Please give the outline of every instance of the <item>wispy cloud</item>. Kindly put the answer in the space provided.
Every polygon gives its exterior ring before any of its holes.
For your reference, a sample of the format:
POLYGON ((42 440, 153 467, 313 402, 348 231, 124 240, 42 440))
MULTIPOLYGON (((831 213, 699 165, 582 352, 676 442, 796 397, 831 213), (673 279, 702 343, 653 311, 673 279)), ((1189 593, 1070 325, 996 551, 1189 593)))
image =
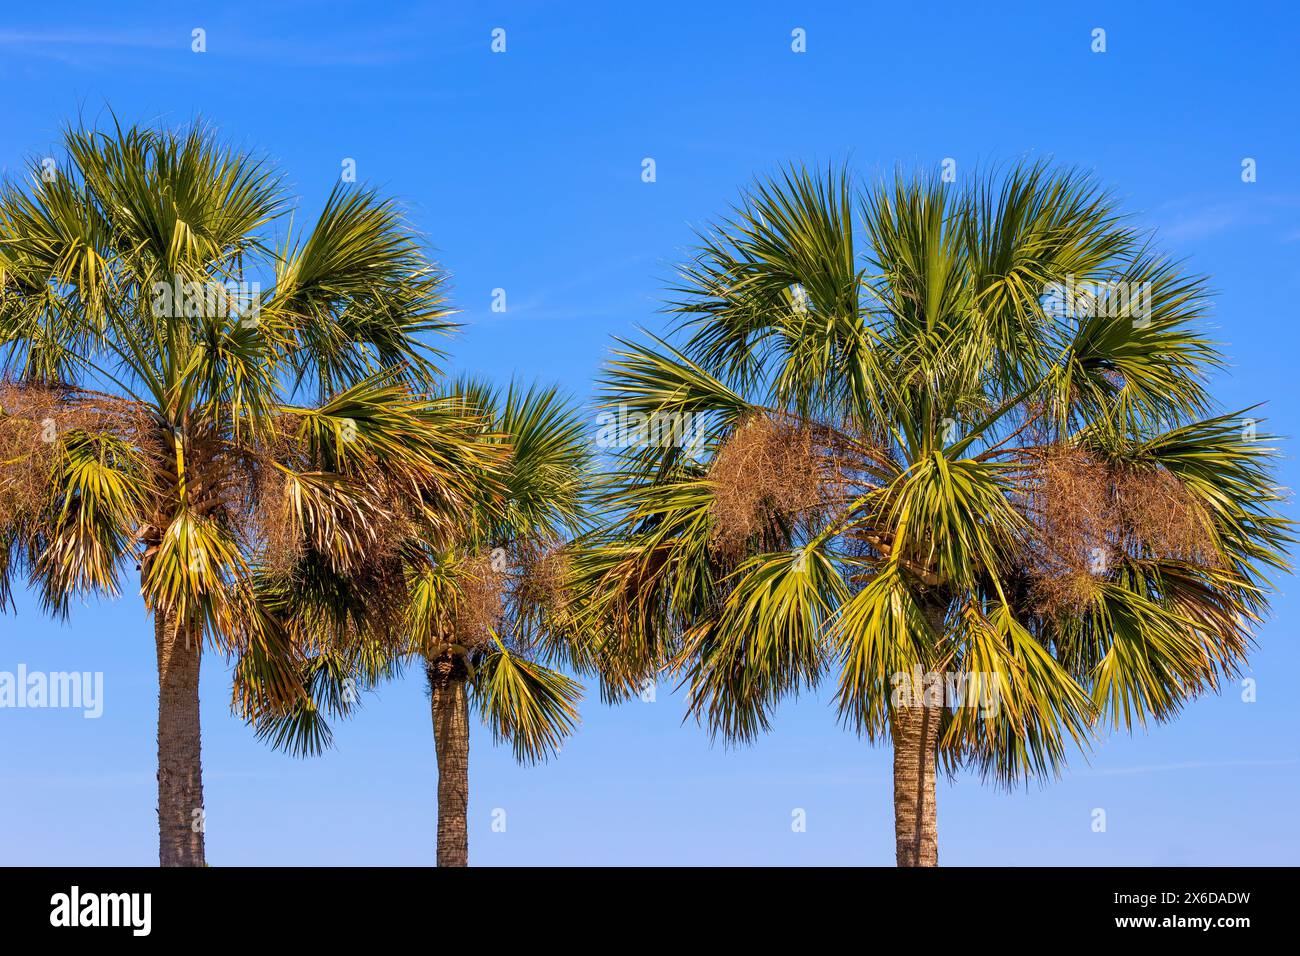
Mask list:
POLYGON ((7 57, 29 56, 52 60, 72 66, 99 65, 147 50, 163 52, 171 48, 178 48, 179 40, 171 36, 146 34, 138 31, 104 30, 80 31, 32 31, 0 30, 0 48, 7 57))
POLYGON ((1218 207, 1183 216, 1162 227, 1160 231, 1163 237, 1182 240, 1201 240, 1249 222, 1249 213, 1239 208, 1218 207))
MULTIPOLYGON (((265 63, 324 66, 393 63, 421 53, 419 35, 409 30, 390 29, 379 32, 350 33, 343 39, 313 37, 302 33, 282 36, 264 35, 253 36, 215 26, 206 29, 207 53, 265 63)), ((88 60, 96 64, 145 51, 191 55, 192 34, 189 27, 170 31, 106 29, 71 31, 38 31, 0 30, 0 48, 10 55, 28 55, 54 59, 76 65, 87 65, 88 60)))
POLYGON ((55 32, 51 31, 31 32, 0 30, 0 46, 38 47, 51 46, 82 46, 163 49, 177 45, 174 38, 165 36, 146 36, 138 32, 108 31, 102 30, 87 32, 55 32))
POLYGON ((518 303, 507 299, 507 313, 494 313, 489 310, 467 309, 463 314, 472 320, 501 319, 555 320, 606 317, 621 311, 644 308, 647 303, 653 308, 653 299, 643 303, 639 297, 631 298, 624 296, 614 302, 604 295, 599 302, 593 302, 590 297, 583 297, 581 304, 573 305, 573 292, 598 286, 606 291, 614 284, 607 281, 614 274, 649 257, 645 255, 633 255, 609 262, 597 268, 577 272, 567 279, 533 291, 518 303))
MULTIPOLYGON (((1279 213, 1287 213, 1288 226, 1294 219, 1294 210, 1300 203, 1300 196, 1285 194, 1273 194, 1260 192, 1239 199, 1206 202, 1190 198, 1167 203, 1151 214, 1161 237, 1179 241, 1198 241, 1243 228, 1269 226, 1278 221, 1279 213)), ((1299 233, 1291 232, 1283 237, 1283 241, 1292 241, 1299 233)), ((1254 186, 1243 185, 1242 189, 1253 190, 1254 186)))
POLYGON ((1271 760, 1190 761, 1186 762, 1093 770, 1083 776, 1114 776, 1137 775, 1178 771, 1210 769, 1261 768, 1284 766, 1294 766, 1300 763, 1298 759, 1279 759, 1271 760))

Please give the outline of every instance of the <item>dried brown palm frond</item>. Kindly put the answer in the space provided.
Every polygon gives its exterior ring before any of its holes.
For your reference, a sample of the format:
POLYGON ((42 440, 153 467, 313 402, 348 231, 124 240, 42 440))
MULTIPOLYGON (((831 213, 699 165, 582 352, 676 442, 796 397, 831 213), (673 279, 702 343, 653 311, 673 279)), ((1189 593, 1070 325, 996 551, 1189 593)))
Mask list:
POLYGON ((545 613, 563 614, 569 603, 567 584, 571 569, 569 555, 558 542, 549 541, 531 544, 521 549, 519 574, 515 590, 516 601, 523 606, 539 608, 545 613))
POLYGON ((52 474, 57 462, 61 442, 74 433, 96 434, 108 433, 123 439, 133 446, 153 456, 158 446, 156 428, 143 408, 136 403, 108 395, 73 388, 0 380, 0 518, 21 523, 39 513, 49 502, 52 474))
POLYGON ((1179 478, 1163 468, 1106 461, 1078 447, 1052 446, 1040 451, 1024 475, 1022 504, 1031 522, 1031 551, 1027 565, 1035 604, 1047 617, 1080 611, 1092 602, 1112 563, 1124 556, 1209 563, 1213 550, 1208 516, 1179 478))
POLYGON ((1041 614, 1051 617, 1083 609, 1095 598, 1099 581, 1098 574, 1107 564, 1112 544, 1118 536, 1119 526, 1111 488, 1109 466, 1085 450, 1069 446, 1053 445, 1038 451, 1024 475, 1022 504, 1030 520, 1029 551, 1026 562, 1032 602, 1041 614))
MULTIPOLYGON (((32 515, 46 498, 56 457, 56 443, 43 439, 40 420, 35 421, 4 414, 0 419, 0 514, 20 520, 32 515)), ((10 404, 0 394, 0 405, 7 410, 10 404)))
POLYGON ((835 459, 825 453, 811 428, 771 415, 754 415, 737 428, 717 452, 707 476, 713 487, 711 546, 726 555, 737 555, 757 536, 761 542, 772 543, 787 535, 796 525, 811 520, 828 507, 832 490, 842 480, 835 459))
POLYGON ((305 552, 306 541, 300 526, 295 520, 290 500, 288 476, 282 470, 260 462, 254 474, 252 507, 248 535, 259 543, 262 563, 274 573, 287 574, 299 563, 305 552))
POLYGON ((1113 477, 1116 510, 1132 550, 1145 552, 1156 558, 1182 560, 1198 564, 1213 564, 1215 550, 1211 535, 1209 518, 1204 508, 1175 475, 1162 468, 1119 467, 1114 470, 1113 477))
POLYGON ((1113 511, 1108 495, 1108 477, 1105 465, 1079 449, 1053 445, 1042 454, 1026 475, 1026 507, 1031 523, 1027 539, 1029 554, 1026 560, 1030 602, 1037 612, 1047 617, 1078 613, 1096 597, 1098 582, 1093 570, 1105 565, 1108 543, 1115 531, 1113 511))
POLYGON ((505 571, 498 570, 499 562, 494 563, 491 552, 482 552, 467 559, 462 567, 457 579, 458 592, 455 604, 451 630, 456 642, 469 649, 487 643, 491 638, 491 634, 499 629, 503 613, 506 588, 505 571))
POLYGON ((1090 606, 1100 593, 1102 577, 1086 569, 1072 566, 1058 566, 1047 572, 1040 572, 1032 575, 1029 596, 1035 611, 1047 618, 1078 614, 1090 606))
POLYGON ((249 543, 264 548, 266 563, 282 569, 292 564, 301 554, 303 544, 300 534, 294 529, 289 506, 288 490, 289 484, 284 468, 299 471, 312 470, 312 463, 294 437, 300 416, 290 413, 279 413, 271 416, 263 438, 256 449, 249 449, 244 469, 252 479, 244 484, 247 522, 243 530, 249 543))

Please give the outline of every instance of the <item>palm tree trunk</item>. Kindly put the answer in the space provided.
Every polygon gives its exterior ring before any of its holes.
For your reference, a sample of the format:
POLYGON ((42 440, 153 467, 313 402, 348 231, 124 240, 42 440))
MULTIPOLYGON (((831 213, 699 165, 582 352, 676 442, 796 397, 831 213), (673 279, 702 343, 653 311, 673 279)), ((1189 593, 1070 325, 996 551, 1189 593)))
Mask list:
POLYGON ((155 612, 155 629, 159 682, 158 723, 157 727, 158 771, 159 860, 161 866, 205 866, 199 689, 201 640, 191 629, 177 622, 174 615, 155 612))
POLYGON ((941 707, 916 706, 895 708, 892 715, 894 805, 896 838, 896 862, 898 866, 937 866, 936 763, 941 707))
POLYGON ((438 816, 436 858, 438 867, 464 867, 468 865, 468 844, 467 821, 468 788, 469 727, 466 676, 463 663, 458 659, 429 662, 428 673, 438 775, 438 816))
MULTIPOLYGON (((937 750, 943 703, 928 699, 923 687, 913 687, 912 706, 895 707, 891 715, 891 730, 893 745, 893 776, 897 867, 938 866, 936 790, 937 750)), ((942 635, 945 625, 947 602, 941 592, 936 592, 922 607, 933 635, 942 635)))

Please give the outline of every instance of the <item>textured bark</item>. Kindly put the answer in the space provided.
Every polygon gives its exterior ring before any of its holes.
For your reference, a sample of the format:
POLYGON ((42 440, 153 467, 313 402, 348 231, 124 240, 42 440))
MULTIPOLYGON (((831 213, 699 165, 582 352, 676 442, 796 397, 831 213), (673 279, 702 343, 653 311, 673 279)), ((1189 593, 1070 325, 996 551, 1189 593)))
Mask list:
MULTIPOLYGON (((896 851, 896 865, 901 866, 938 866, 936 789, 937 749, 943 706, 925 706, 922 696, 923 688, 913 688, 917 695, 912 706, 895 708, 891 715, 896 851)), ((947 601, 941 592, 935 592, 925 604, 923 610, 931 631, 940 636, 944 631, 947 601)))
POLYGON ((468 865, 468 841, 467 824, 469 733, 467 675, 460 659, 445 659, 429 662, 428 673, 438 775, 438 815, 436 857, 438 867, 464 867, 468 865))
POLYGON ((158 789, 159 857, 161 866, 205 866, 199 690, 201 639, 186 628, 177 625, 173 616, 155 613, 155 628, 159 681, 157 742, 158 746, 158 789))
POLYGON ((896 862, 898 866, 937 866, 936 764, 941 708, 917 706, 895 709, 892 715, 894 804, 896 836, 896 862))

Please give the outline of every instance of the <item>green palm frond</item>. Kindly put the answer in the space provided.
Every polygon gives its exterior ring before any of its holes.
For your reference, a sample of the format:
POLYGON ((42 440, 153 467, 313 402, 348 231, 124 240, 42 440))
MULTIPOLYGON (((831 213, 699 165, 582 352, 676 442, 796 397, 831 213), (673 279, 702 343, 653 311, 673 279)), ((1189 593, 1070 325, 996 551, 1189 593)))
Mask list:
POLYGON ((131 550, 134 533, 154 495, 146 466, 137 450, 114 434, 73 431, 57 440, 56 462, 50 478, 50 500, 45 512, 42 549, 32 568, 33 578, 39 583, 46 608, 66 614, 71 596, 96 592, 117 595, 120 569, 131 550))
POLYGON ((39 431, 44 417, 57 424, 57 442, 34 463, 3 464, 0 488, 31 484, 39 466, 49 499, 0 516, 0 596, 7 596, 15 573, 28 572, 53 610, 62 611, 74 593, 115 593, 123 566, 139 563, 141 591, 151 612, 182 617, 207 642, 247 664, 240 696, 261 711, 301 703, 300 656, 335 652, 360 634, 392 643, 407 561, 419 565, 419 539, 446 547, 483 504, 503 498, 508 450, 442 391, 432 337, 451 329, 443 276, 393 202, 370 190, 338 188, 307 233, 278 228, 290 204, 282 181, 266 160, 222 144, 203 123, 179 130, 123 126, 114 119, 102 129, 68 128, 57 176, 0 184, 0 387, 44 388, 41 410, 22 427, 39 431), (376 613, 396 596, 396 613, 376 613))
POLYGON ((499 641, 477 661, 473 679, 473 700, 478 711, 491 730, 494 740, 509 742, 518 761, 533 763, 542 761, 557 753, 564 739, 576 728, 578 720, 576 705, 581 695, 581 685, 563 674, 510 652, 499 641))
POLYGON ((1148 718, 1165 721, 1177 713, 1185 701, 1216 682, 1213 660, 1205 653, 1196 624, 1138 593, 1118 586, 1104 586, 1091 609, 1080 623, 1077 639, 1094 642, 1104 653, 1088 678, 1097 709, 1116 727, 1128 729, 1145 724, 1148 718))
POLYGON ((942 654, 940 646, 942 635, 935 632, 927 618, 923 607, 897 571, 878 573, 843 606, 833 625, 831 635, 837 647, 840 665, 836 702, 841 718, 850 726, 874 740, 888 733, 892 675, 911 672, 918 667, 923 671, 930 671, 942 654))
POLYGON ((1052 332, 1039 306, 1047 288, 1073 280, 1081 281, 1105 273, 1116 261, 1126 258, 1135 247, 1136 235, 1117 212, 1113 198, 1089 176, 1072 169, 1053 170, 1044 162, 1010 168, 1003 177, 991 172, 977 179, 967 197, 968 211, 961 219, 962 237, 974 291, 975 324, 990 351, 993 379, 1002 388, 1017 390, 1031 383, 1051 358, 1052 332))
POLYGON ((583 492, 589 455, 585 422, 554 388, 521 388, 512 385, 505 397, 496 426, 511 446, 508 525, 514 529, 538 537, 557 537, 581 527, 584 519, 583 492))
POLYGON ((462 377, 455 385, 454 397, 464 403, 466 416, 484 422, 485 436, 499 440, 508 451, 508 461, 503 470, 504 489, 500 503, 483 502, 489 526, 484 533, 491 540, 557 538, 580 529, 585 520, 586 492, 590 462, 590 441, 582 415, 554 388, 534 385, 526 388, 514 382, 503 392, 483 382, 462 377))
MULTIPOLYGON (((1224 362, 1205 332, 1207 282, 1159 254, 1091 175, 1039 162, 969 178, 962 187, 900 172, 859 192, 844 170, 788 170, 751 188, 729 216, 699 232, 699 246, 671 297, 680 322, 672 340, 619 341, 601 381, 601 407, 634 415, 701 413, 705 426, 692 449, 641 439, 615 452, 597 486, 602 522, 577 543, 573 560, 574 618, 589 637, 583 665, 600 675, 603 696, 617 701, 668 667, 686 675, 693 710, 731 739, 748 739, 767 727, 772 707, 829 669, 838 669, 837 705, 843 721, 874 739, 890 731, 894 679, 917 668, 978 688, 999 686, 1004 704, 987 718, 966 710, 944 717, 940 750, 950 769, 970 762, 1004 784, 1055 771, 1099 718, 1127 726, 1165 717, 1239 667, 1269 600, 1268 573, 1287 570, 1292 526, 1278 511, 1285 492, 1274 486, 1274 445, 1250 417, 1214 412, 1206 380, 1224 362), (787 422, 792 436, 814 434, 821 462, 815 507, 795 522, 774 513, 769 491, 735 495, 750 481, 713 481, 729 441, 756 416, 787 422), (1083 461, 1106 484, 1098 516, 1057 514, 1093 506, 1043 486, 1048 461, 1083 461), (760 509, 739 521, 741 529, 780 525, 789 553, 750 532, 738 557, 717 547, 720 507, 760 509), (1163 494, 1177 505, 1187 545, 1162 545, 1157 503, 1163 494), (1110 557, 1090 570, 1061 565, 1053 549, 1110 557), (821 583, 790 574, 790 553, 803 547, 821 583), (1150 496, 1143 515, 1120 492, 1150 496), (1064 535, 1075 518, 1093 538, 1064 535)), ((754 489, 769 489, 775 453, 747 458, 754 489)))
POLYGON ((651 336, 654 347, 616 339, 618 346, 610 363, 610 381, 605 390, 606 404, 616 401, 642 412, 677 412, 710 411, 737 416, 748 410, 748 403, 705 369, 691 362, 680 352, 661 340, 651 336))
POLYGON ((885 525, 896 529, 890 558, 912 573, 918 574, 922 584, 939 584, 959 588, 970 588, 982 571, 997 573, 1020 530, 1021 518, 1008 501, 999 466, 962 459, 951 461, 937 452, 918 461, 908 473, 900 477, 884 498, 891 502, 885 525))
POLYGON ((1056 772, 1066 759, 1068 745, 1087 746, 1094 712, 1089 698, 1070 673, 1015 618, 1006 604, 983 610, 969 605, 961 611, 958 625, 959 665, 952 669, 959 699, 946 702, 951 710, 942 747, 944 754, 974 761, 989 776, 1004 784, 1056 772))
POLYGON ((383 469, 394 483, 448 522, 468 518, 476 504, 504 495, 505 454, 509 449, 483 436, 481 421, 464 413, 463 406, 454 399, 421 397, 384 373, 362 380, 316 408, 284 407, 297 423, 295 439, 302 444, 308 458, 323 468, 350 475, 364 475, 376 465, 383 469))
POLYGON ((332 395, 351 383, 388 369, 401 368, 404 381, 426 391, 435 385, 441 353, 426 340, 427 333, 444 333, 454 328, 443 293, 445 277, 425 261, 414 235, 405 227, 396 205, 367 189, 349 189, 339 183, 331 193, 313 229, 299 245, 287 251, 279 263, 274 293, 262 307, 267 318, 288 328, 297 344, 291 357, 300 381, 308 377, 321 395, 332 395))
POLYGON ((349 718, 360 706, 361 694, 400 672, 400 658, 394 658, 372 643, 361 642, 344 650, 331 650, 313 654, 298 669, 303 693, 292 706, 265 710, 251 715, 259 739, 276 749, 299 757, 318 756, 334 744, 329 720, 349 718))
POLYGON ((214 262, 226 266, 255 247, 257 231, 280 214, 284 205, 279 181, 266 162, 221 145, 212 130, 196 123, 183 133, 160 129, 68 130, 64 139, 69 156, 115 233, 130 235, 136 241, 124 255, 135 268, 147 261, 174 274, 196 276, 214 262))
POLYGON ((837 389, 833 378, 845 370, 860 343, 863 270, 856 254, 852 224, 852 181, 846 169, 831 168, 821 177, 801 168, 787 168, 773 183, 758 182, 725 222, 699 234, 700 246, 694 261, 682 270, 682 284, 672 291, 679 298, 674 306, 689 337, 683 351, 703 369, 746 388, 767 359, 773 358, 780 366, 778 391, 801 408, 837 389))
POLYGON ((819 547, 808 547, 781 554, 765 554, 750 559, 735 571, 732 586, 716 623, 688 630, 686 653, 691 662, 683 680, 689 690, 689 711, 704 720, 711 730, 729 740, 747 741, 768 728, 770 709, 786 695, 817 684, 826 665, 825 626, 848 596, 848 589, 831 557, 819 547))
POLYGON ((968 281, 968 252, 963 241, 958 194, 945 188, 935 177, 908 178, 899 171, 891 182, 883 182, 860 198, 861 218, 869 249, 868 255, 873 275, 869 280, 873 299, 886 310, 893 335, 917 342, 955 318, 965 316, 972 306, 973 289, 968 281))

